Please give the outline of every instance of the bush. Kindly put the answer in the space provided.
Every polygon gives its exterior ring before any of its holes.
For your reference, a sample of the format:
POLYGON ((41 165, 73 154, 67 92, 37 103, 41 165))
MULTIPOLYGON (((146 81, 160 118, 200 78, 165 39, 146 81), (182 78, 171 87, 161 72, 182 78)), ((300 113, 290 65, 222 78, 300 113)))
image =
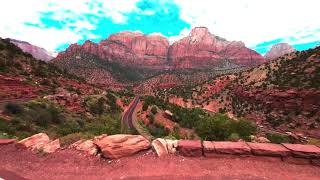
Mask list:
POLYGON ((65 136, 60 138, 60 142, 62 147, 68 146, 82 139, 89 139, 94 137, 92 136, 87 134, 79 133, 72 133, 74 134, 69 134, 65 136))
POLYGON ((105 112, 106 112, 106 105, 105 107, 106 101, 103 97, 99 96, 89 96, 85 98, 84 102, 84 106, 86 106, 90 112, 94 114, 101 115, 105 112))
POLYGON ((206 118, 201 121, 199 121, 196 130, 197 134, 204 140, 209 140, 224 141, 224 140, 240 138, 249 141, 250 139, 250 135, 255 134, 256 130, 255 126, 249 121, 244 120, 242 119, 238 121, 235 121, 229 118, 225 115, 217 113, 213 116, 208 118, 206 118))
POLYGON ((151 108, 151 112, 154 114, 158 113, 157 112, 157 108, 158 107, 154 106, 151 108))
POLYGON ((268 133, 267 135, 267 139, 270 140, 271 143, 281 144, 282 143, 289 143, 290 141, 289 137, 287 135, 275 134, 268 133))
POLYGON ((153 124, 155 119, 154 115, 153 114, 149 114, 148 116, 148 120, 149 119, 151 124, 153 124))
POLYGON ((231 141, 238 142, 236 141, 240 140, 240 138, 238 134, 237 133, 233 133, 229 136, 229 140, 231 141))
POLYGON ((5 105, 5 109, 6 113, 13 114, 18 114, 22 112, 23 110, 22 106, 18 104, 13 103, 9 103, 5 105))
POLYGON ((147 110, 149 105, 145 102, 144 101, 142 108, 143 111, 146 111, 147 110))
POLYGON ((249 141, 251 140, 250 135, 255 134, 256 132, 256 128, 254 124, 250 121, 242 119, 241 118, 238 122, 236 121, 232 121, 232 125, 231 123, 234 132, 238 132, 236 133, 240 136, 239 137, 247 141, 249 141))

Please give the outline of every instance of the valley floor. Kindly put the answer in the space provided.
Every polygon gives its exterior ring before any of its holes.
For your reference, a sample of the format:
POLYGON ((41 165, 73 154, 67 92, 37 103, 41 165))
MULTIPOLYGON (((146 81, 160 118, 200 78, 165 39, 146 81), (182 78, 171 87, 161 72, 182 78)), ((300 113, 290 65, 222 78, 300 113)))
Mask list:
POLYGON ((310 180, 315 179, 320 179, 320 167, 309 165, 298 165, 286 163, 276 159, 255 157, 237 158, 188 158, 180 156, 170 156, 163 158, 157 158, 152 151, 142 152, 134 156, 111 161, 106 159, 101 159, 97 157, 90 157, 70 149, 61 150, 55 153, 43 156, 24 150, 18 150, 12 145, 0 146, 0 177, 7 179, 15 179, 15 175, 29 179, 229 179, 295 179, 299 180, 306 179, 310 180))

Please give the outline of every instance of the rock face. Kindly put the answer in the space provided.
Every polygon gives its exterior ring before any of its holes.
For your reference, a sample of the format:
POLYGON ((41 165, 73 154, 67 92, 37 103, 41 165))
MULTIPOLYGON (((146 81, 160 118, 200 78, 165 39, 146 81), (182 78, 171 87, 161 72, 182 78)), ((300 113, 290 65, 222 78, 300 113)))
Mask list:
POLYGON ((271 49, 265 54, 265 58, 268 60, 273 60, 278 58, 286 54, 293 53, 291 52, 296 52, 296 51, 293 47, 286 43, 281 43, 273 45, 271 49))
POLYGON ((56 54, 48 51, 44 49, 26 42, 13 39, 10 39, 10 42, 16 45, 20 48, 25 52, 29 53, 30 54, 37 59, 39 59, 47 62, 55 58, 56 54))
POLYGON ((142 136, 140 135, 130 135, 120 134, 118 135, 114 135, 105 137, 99 140, 95 141, 95 144, 100 148, 102 153, 104 157, 108 158, 115 159, 126 156, 129 156, 143 150, 149 149, 150 147, 150 142, 142 136))
POLYGON ((169 41, 164 37, 160 35, 146 35, 139 32, 135 32, 125 31, 110 35, 107 39, 103 40, 98 43, 94 43, 90 41, 86 41, 83 45, 73 44, 68 47, 65 52, 61 52, 56 59, 56 62, 65 57, 73 57, 74 61, 81 59, 80 53, 83 52, 94 55, 105 61, 118 63, 125 66, 154 69, 158 70, 177 69, 212 68, 210 67, 223 66, 223 68, 233 68, 241 66, 251 66, 263 63, 264 59, 261 55, 245 46, 244 43, 234 41, 230 42, 210 33, 208 29, 203 27, 199 27, 192 30, 188 37, 186 37, 174 43, 170 46, 169 41))
POLYGON ((262 63, 264 62, 264 58, 261 55, 254 51, 245 47, 244 43, 235 41, 230 42, 224 39, 214 35, 210 33, 208 29, 204 27, 193 28, 189 36, 182 39, 174 43, 169 49, 168 55, 170 60, 177 68, 181 68, 208 67, 208 66, 225 64, 231 68, 230 63, 238 65, 250 66, 262 63))
POLYGON ((141 33, 137 32, 124 31, 122 32, 110 35, 110 37, 98 43, 94 43, 90 41, 85 41, 84 45, 73 44, 68 47, 65 52, 60 53, 57 58, 62 58, 63 56, 75 54, 80 51, 83 51, 98 56, 99 58, 117 62, 123 65, 134 65, 153 66, 160 65, 166 63, 167 52, 169 45, 169 41, 165 37, 158 35, 145 35, 141 33))

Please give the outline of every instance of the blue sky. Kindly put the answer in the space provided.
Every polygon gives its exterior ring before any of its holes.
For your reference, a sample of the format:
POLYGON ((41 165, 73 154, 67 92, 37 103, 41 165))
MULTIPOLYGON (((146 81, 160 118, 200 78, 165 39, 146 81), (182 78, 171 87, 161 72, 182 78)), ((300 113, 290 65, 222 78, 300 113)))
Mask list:
POLYGON ((0 4, 3 9, 0 14, 2 24, 0 28, 0 36, 24 40, 52 51, 62 51, 72 43, 82 43, 87 39, 97 42, 108 37, 110 34, 125 30, 140 31, 146 34, 160 33, 168 38, 171 42, 187 35, 194 26, 206 26, 214 34, 230 40, 242 41, 249 47, 263 54, 270 49, 273 44, 283 42, 288 43, 300 50, 311 48, 320 43, 320 16, 317 8, 320 4, 318 0, 291 0, 290 3, 276 0, 261 1, 251 0, 154 0, 63 0, 30 0, 26 1, 14 0, 2 0, 0 4), (11 13, 14 8, 16 13, 11 13))

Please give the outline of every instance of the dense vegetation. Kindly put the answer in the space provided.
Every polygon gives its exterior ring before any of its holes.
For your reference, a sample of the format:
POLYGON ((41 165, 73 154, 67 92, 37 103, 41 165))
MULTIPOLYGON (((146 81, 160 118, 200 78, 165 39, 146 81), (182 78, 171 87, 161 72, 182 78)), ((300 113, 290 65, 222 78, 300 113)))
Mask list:
POLYGON ((144 98, 143 107, 147 108, 151 105, 155 105, 160 108, 164 110, 168 110, 173 113, 172 120, 178 123, 182 127, 190 128, 191 129, 195 129, 197 134, 204 140, 215 140, 219 141, 226 140, 237 140, 242 139, 250 141, 250 135, 255 134, 256 130, 255 126, 249 121, 242 119, 238 121, 232 120, 223 114, 210 114, 201 109, 197 108, 190 109, 171 104, 159 98, 148 96, 144 98))
POLYGON ((82 113, 78 114, 73 113, 50 101, 42 99, 35 100, 21 104, 14 104, 10 103, 5 106, 5 113, 13 118, 11 121, 0 120, 0 134, 4 133, 8 136, 15 136, 21 139, 36 133, 45 132, 52 137, 62 137, 62 140, 70 143, 81 138, 87 138, 103 134, 117 134, 121 133, 121 123, 120 119, 121 108, 116 105, 115 98, 112 94, 108 94, 105 96, 97 96, 100 98, 94 98, 90 97, 92 102, 88 103, 88 98, 85 100, 83 105, 89 109, 93 116, 88 116, 82 113), (97 107, 97 109, 91 107, 97 107))

